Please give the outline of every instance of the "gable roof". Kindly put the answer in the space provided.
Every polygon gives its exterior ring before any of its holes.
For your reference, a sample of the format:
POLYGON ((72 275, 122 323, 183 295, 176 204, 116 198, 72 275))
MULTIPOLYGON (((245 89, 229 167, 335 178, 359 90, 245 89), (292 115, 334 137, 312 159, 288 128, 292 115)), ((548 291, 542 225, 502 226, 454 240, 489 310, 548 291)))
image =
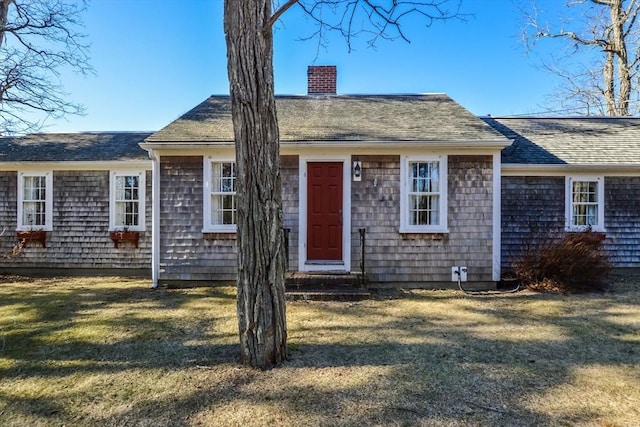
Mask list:
POLYGON ((80 161, 111 161, 134 160, 149 160, 148 153, 139 146, 151 133, 147 132, 101 132, 97 133, 43 133, 12 137, 0 137, 0 162, 41 162, 52 161, 57 162, 80 161))
POLYGON ((502 151, 502 164, 597 166, 640 166, 640 118, 622 117, 536 118, 532 117, 502 118, 487 117, 482 119, 507 137, 514 140, 513 144, 502 151))
MULTIPOLYGON (((392 141, 443 142, 488 140, 497 141, 506 146, 510 141, 444 94, 427 94, 423 95, 340 95, 318 96, 276 96, 280 143, 345 141, 356 142, 385 142, 392 141)), ((197 143, 232 144, 234 140, 230 96, 212 96, 147 139, 146 143, 197 143)))

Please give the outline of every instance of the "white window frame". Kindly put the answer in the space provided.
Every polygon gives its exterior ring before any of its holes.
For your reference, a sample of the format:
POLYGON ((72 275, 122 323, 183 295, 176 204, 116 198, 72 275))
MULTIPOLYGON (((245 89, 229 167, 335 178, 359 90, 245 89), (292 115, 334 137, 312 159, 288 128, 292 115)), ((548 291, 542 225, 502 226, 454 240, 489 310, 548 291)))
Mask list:
POLYGON ((126 228, 129 231, 145 231, 146 197, 146 172, 143 170, 110 170, 109 221, 109 229, 112 231, 121 231, 126 228), (116 196, 116 185, 118 177, 125 177, 128 176, 138 176, 138 218, 139 220, 138 225, 128 225, 116 224, 116 207, 117 203, 116 196))
POLYGON ((17 231, 27 231, 31 230, 38 231, 51 231, 53 227, 53 171, 39 171, 35 172, 29 171, 18 171, 17 196, 17 231), (28 177, 45 177, 45 224, 41 225, 34 225, 30 223, 23 223, 24 187, 24 178, 28 177))
POLYGON ((400 185, 401 189, 400 202, 400 233, 448 233, 447 210, 448 212, 448 164, 446 155, 406 155, 401 157, 400 172, 400 185), (435 225, 411 225, 409 219, 410 210, 409 207, 409 198, 411 182, 409 178, 410 168, 410 164, 415 162, 434 163, 439 163, 439 187, 438 191, 439 201, 439 224, 435 225))
MULTIPOLYGON (((235 157, 228 156, 222 157, 204 156, 203 173, 203 232, 236 233, 237 231, 237 224, 212 224, 211 208, 212 210, 211 201, 212 191, 211 187, 213 168, 213 163, 236 163, 235 157)), ((237 197, 235 191, 233 196, 237 197)))
POLYGON ((565 231, 585 231, 589 229, 593 231, 601 232, 605 232, 604 223, 604 205, 605 201, 604 182, 604 176, 586 175, 576 175, 574 176, 566 176, 565 180, 566 184, 565 189, 565 200, 566 220, 565 231), (577 181, 580 182, 597 182, 597 224, 593 225, 575 225, 573 222, 574 215, 573 196, 573 183, 577 181))

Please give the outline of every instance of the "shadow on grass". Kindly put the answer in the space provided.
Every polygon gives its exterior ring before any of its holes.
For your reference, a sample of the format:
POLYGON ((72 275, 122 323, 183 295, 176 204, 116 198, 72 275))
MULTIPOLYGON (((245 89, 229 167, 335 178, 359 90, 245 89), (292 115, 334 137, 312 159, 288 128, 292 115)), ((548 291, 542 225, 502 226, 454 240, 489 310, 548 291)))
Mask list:
POLYGON ((95 288, 88 286, 65 286, 64 279, 47 281, 47 287, 37 289, 21 288, 13 290, 0 289, 1 299, 0 310, 4 307, 11 310, 11 316, 0 321, 0 358, 15 361, 7 368, 0 368, 0 378, 22 377, 35 373, 40 376, 61 376, 84 370, 92 372, 113 372, 124 369, 152 367, 156 368, 184 366, 190 364, 234 363, 238 345, 218 343, 228 332, 216 330, 216 322, 236 314, 232 312, 216 313, 216 303, 227 308, 235 297, 215 288, 206 288, 206 293, 198 295, 180 290, 155 290, 139 287, 110 289, 105 287, 95 288), (204 298, 212 302, 211 313, 199 318, 191 318, 187 325, 183 319, 171 317, 171 312, 204 298), (72 366, 64 367, 65 363, 51 364, 57 362, 77 362, 72 366))
MULTIPOLYGON (((0 378, 7 382, 43 378, 54 381, 69 375, 119 375, 134 370, 163 370, 187 384, 184 392, 133 398, 125 410, 101 418, 97 414, 83 422, 55 397, 0 394, 0 401, 29 418, 53 423, 124 425, 156 422, 161 425, 206 424, 220 408, 244 408, 247 425, 260 424, 259 419, 251 419, 252 407, 276 406, 273 422, 278 423, 277 414, 299 421, 314 420, 333 425, 399 424, 522 425, 589 424, 607 417, 598 410, 552 414, 532 409, 527 399, 572 383, 576 368, 596 366, 628 366, 640 385, 640 351, 634 341, 620 338, 639 333, 634 327, 610 321, 619 302, 609 294, 581 297, 514 294, 502 299, 474 299, 452 292, 408 293, 403 299, 369 304, 308 303, 322 321, 299 325, 289 331, 295 351, 282 367, 266 373, 236 366, 237 340, 225 322, 235 322, 235 295, 215 288, 198 291, 67 287, 61 283, 37 291, 0 289, 3 307, 12 307, 14 317, 25 319, 12 323, 1 319, 5 343, 0 359, 12 362, 0 366, 0 378), (413 304, 411 312, 387 312, 378 304, 395 304, 408 300, 413 304), (172 316, 176 310, 193 308, 198 314, 187 319, 172 316), (541 329, 540 336, 526 334, 527 327, 541 329), (80 324, 86 325, 86 332, 68 332, 80 324), (541 310, 533 306, 548 300, 552 305, 541 310), (433 310, 435 305, 445 306, 446 310, 433 310)), ((78 392, 69 390, 64 396, 70 401, 84 399, 78 392)), ((294 304, 289 311, 295 315, 298 311, 294 304)), ((637 298, 624 303, 637 304, 637 298)))

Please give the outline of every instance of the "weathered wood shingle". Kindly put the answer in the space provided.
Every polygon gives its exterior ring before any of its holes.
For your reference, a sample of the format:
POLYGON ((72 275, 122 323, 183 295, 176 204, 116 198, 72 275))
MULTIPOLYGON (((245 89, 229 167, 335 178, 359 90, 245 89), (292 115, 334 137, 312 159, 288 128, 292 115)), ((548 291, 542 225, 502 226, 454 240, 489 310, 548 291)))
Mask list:
POLYGON ((605 221, 606 237, 604 245, 610 256, 612 263, 617 267, 625 267, 638 268, 640 264, 640 211, 640 177, 605 177, 605 221))
POLYGON ((502 151, 502 164, 561 165, 589 165, 612 166, 640 165, 640 118, 624 117, 591 117, 569 118, 526 117, 510 118, 495 118, 489 117, 483 119, 506 137, 514 140, 513 144, 502 151))
MULTIPOLYGON (((124 269, 150 274, 151 246, 151 172, 146 172, 146 223, 149 230, 141 231, 138 249, 128 243, 116 248, 110 237, 109 224, 109 171, 54 171, 53 182, 53 229, 47 233, 47 240, 45 249, 39 243, 29 243, 20 256, 8 259, 0 259, 0 267, 6 268, 40 270, 45 269, 67 269, 91 271, 124 269)), ((0 201, 0 231, 5 230, 4 236, 0 236, 0 252, 7 253, 16 242, 17 176, 16 172, 0 172, 0 183, 7 186, 0 201)))
MULTIPOLYGON (((309 141, 386 141, 390 143, 402 141, 431 142, 496 140, 507 141, 503 136, 444 94, 427 94, 423 95, 360 95, 306 96, 276 96, 280 140, 285 146, 288 142, 309 141)), ((234 140, 229 96, 212 96, 170 124, 148 138, 148 142, 156 143, 169 142, 189 142, 215 144, 231 144, 234 140)))
POLYGON ((398 285, 403 283, 417 285, 435 282, 451 282, 451 266, 462 265, 468 267, 470 282, 490 282, 492 278, 492 233, 493 177, 492 160, 490 156, 449 156, 448 197, 449 201, 448 212, 448 233, 400 233, 400 156, 357 156, 362 162, 364 174, 362 181, 352 183, 352 269, 357 270, 361 258, 358 228, 366 228, 366 270, 372 282, 386 282, 398 285), (377 186, 371 185, 375 178, 377 186))
POLYGON ((58 161, 110 161, 133 160, 148 160, 148 153, 138 145, 151 134, 147 132, 88 132, 86 133, 51 133, 33 134, 22 136, 0 138, 0 162, 35 162, 58 161))

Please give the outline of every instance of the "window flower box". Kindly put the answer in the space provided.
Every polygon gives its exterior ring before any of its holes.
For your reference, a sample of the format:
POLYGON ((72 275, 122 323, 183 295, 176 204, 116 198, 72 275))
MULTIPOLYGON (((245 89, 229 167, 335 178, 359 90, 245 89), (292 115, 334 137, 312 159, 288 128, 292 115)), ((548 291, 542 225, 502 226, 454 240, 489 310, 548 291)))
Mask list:
POLYGON ((138 248, 139 242, 139 231, 130 231, 126 230, 124 231, 112 231, 110 234, 111 239, 114 243, 115 248, 118 248, 120 243, 126 242, 130 242, 134 244, 136 249, 138 248))
POLYGON ((16 234, 17 240, 22 243, 24 247, 28 247, 27 246, 29 242, 39 242, 44 249, 46 246, 46 231, 42 230, 28 230, 26 231, 17 231, 16 234))

